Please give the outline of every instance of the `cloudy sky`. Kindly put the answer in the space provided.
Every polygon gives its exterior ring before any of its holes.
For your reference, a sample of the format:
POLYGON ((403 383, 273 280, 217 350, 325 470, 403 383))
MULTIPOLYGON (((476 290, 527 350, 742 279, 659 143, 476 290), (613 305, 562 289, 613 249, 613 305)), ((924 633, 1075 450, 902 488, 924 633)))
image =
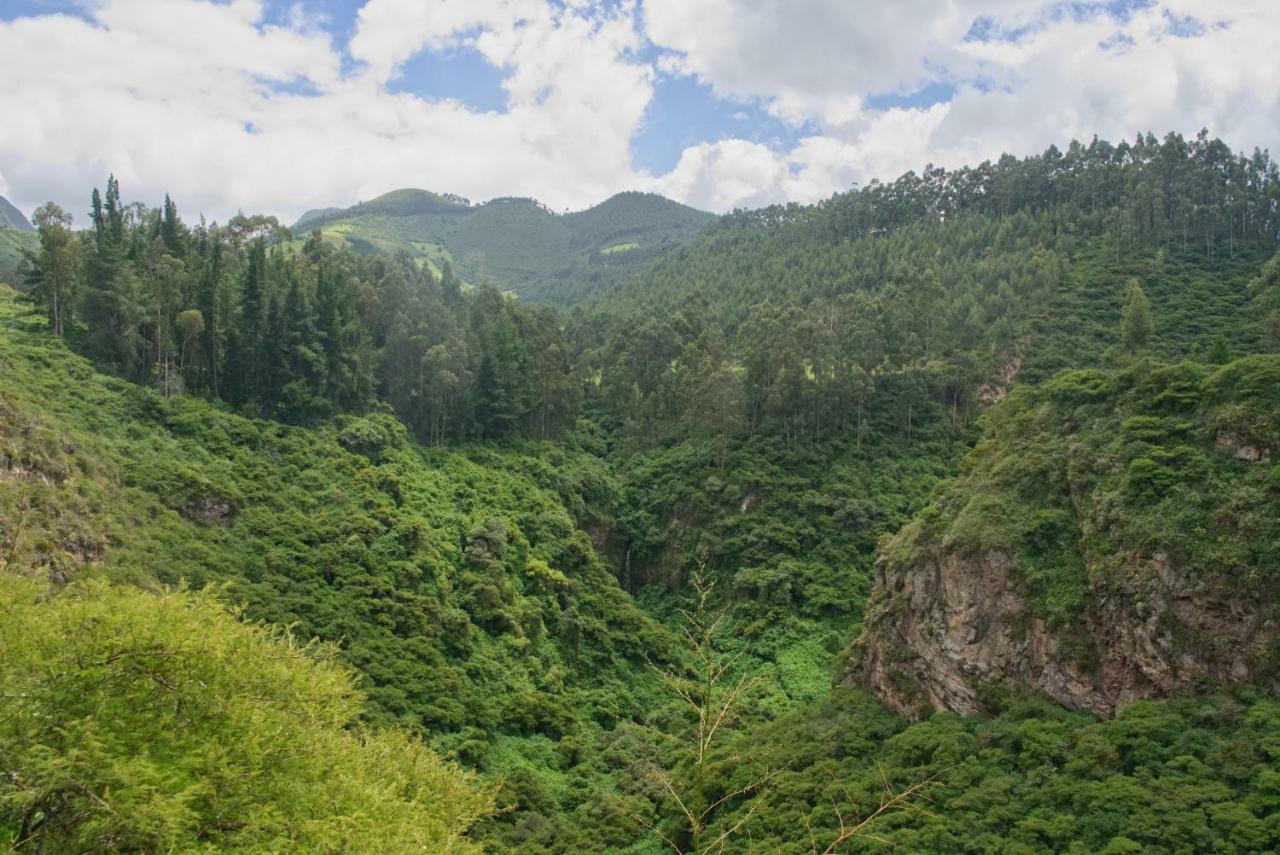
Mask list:
POLYGON ((156 204, 168 190, 188 217, 263 211, 290 221, 305 208, 350 204, 405 185, 456 193, 478 201, 501 195, 535 196, 556 209, 581 209, 623 189, 649 189, 715 211, 787 200, 812 201, 875 177, 886 178, 931 163, 953 166, 1098 135, 1116 141, 1141 131, 1194 133, 1204 126, 1239 150, 1280 149, 1280 0, 891 0, 44 0, 0 0, 0 193, 26 211, 51 198, 84 220, 89 188, 114 170, 126 198, 156 204))

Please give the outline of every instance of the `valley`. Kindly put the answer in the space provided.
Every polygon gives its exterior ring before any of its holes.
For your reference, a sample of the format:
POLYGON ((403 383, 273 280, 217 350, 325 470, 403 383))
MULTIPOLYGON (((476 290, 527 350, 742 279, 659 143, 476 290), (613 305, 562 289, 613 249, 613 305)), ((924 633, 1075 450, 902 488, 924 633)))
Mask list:
POLYGON ((1236 156, 1222 140, 1169 133, 903 176, 807 205, 772 206, 714 217, 651 195, 626 193, 577 214, 554 214, 523 198, 476 204, 420 191, 397 191, 351 208, 311 211, 284 237, 261 222, 186 223, 172 199, 132 216, 114 177, 92 195, 93 222, 80 232, 47 215, 22 272, 0 294, 0 608, 34 626, 70 627, 0 666, 51 721, 81 721, 83 685, 116 686, 142 712, 59 733, 55 754, 87 758, 74 768, 49 761, 52 735, 9 694, 0 701, 0 762, 22 774, 0 785, 0 834, 55 850, 210 848, 314 850, 557 852, 915 852, 1269 852, 1280 846, 1280 579, 1280 182, 1269 158, 1236 156), (298 775, 343 776, 335 792, 211 775, 209 768, 269 768, 269 726, 334 752, 296 750, 298 775), (125 647, 93 634, 59 672, 87 675, 70 690, 39 666, 82 619, 97 625, 116 614, 125 647), (153 743, 170 758, 204 757, 229 732, 249 746, 219 767, 181 760, 126 764, 153 743), (211 720, 187 717, 213 685, 251 699, 211 720), (299 713, 281 691, 253 719, 255 680, 299 686, 299 713), (370 769, 395 752, 406 758, 388 787, 370 769), (92 671, 123 657, 143 674, 92 671), (845 833, 888 803, 865 836, 845 833), (208 648, 181 643, 201 631, 220 641, 208 648), (84 793, 133 796, 104 808, 84 793))

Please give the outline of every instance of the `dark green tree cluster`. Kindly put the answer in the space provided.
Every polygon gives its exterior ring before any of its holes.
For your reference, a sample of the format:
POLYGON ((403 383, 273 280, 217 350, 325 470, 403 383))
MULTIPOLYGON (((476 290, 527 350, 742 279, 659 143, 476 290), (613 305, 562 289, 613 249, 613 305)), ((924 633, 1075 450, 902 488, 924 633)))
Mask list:
MULTIPOLYGON (((837 196, 815 206, 790 205, 728 215, 708 235, 670 254, 598 299, 570 323, 585 375, 599 381, 587 389, 636 447, 691 436, 739 437, 765 430, 792 442, 863 433, 870 418, 912 436, 921 412, 934 403, 946 408, 953 431, 969 421, 983 399, 996 395, 1039 340, 1054 337, 1051 318, 1074 291, 1066 280, 1081 256, 1120 267, 1136 257, 1151 256, 1142 278, 1165 279, 1164 260, 1224 271, 1238 262, 1256 265, 1273 252, 1280 237, 1280 174, 1267 153, 1236 157, 1225 144, 1202 133, 1190 142, 1172 133, 1162 143, 1150 134, 1116 145, 1096 140, 1021 160, 1012 157, 953 171, 932 168, 837 196)), ((1118 352, 1134 353, 1154 341, 1152 309, 1142 287, 1165 287, 1145 281, 1134 291, 1123 286, 1102 305, 1070 308, 1114 315, 1097 319, 1118 352)), ((1260 283, 1258 305, 1266 314, 1270 291, 1260 283)))
POLYGON ((98 365, 172 395, 190 393, 224 400, 251 412, 296 423, 312 423, 335 414, 365 411, 381 396, 423 440, 434 443, 463 438, 553 437, 575 417, 576 397, 558 321, 549 311, 529 311, 490 287, 465 292, 446 262, 441 278, 406 257, 360 256, 333 247, 314 232, 296 252, 288 248, 289 233, 271 217, 237 215, 224 226, 203 222, 189 229, 168 196, 159 210, 123 203, 114 176, 103 193, 92 192, 91 229, 77 235, 70 230, 71 218, 51 203, 39 210, 40 249, 29 256, 28 285, 58 335, 65 335, 98 365))
POLYGON ((929 780, 918 811, 900 811, 880 817, 869 834, 836 850, 848 853, 907 852, 985 855, 1175 853, 1183 852, 1268 853, 1280 848, 1280 773, 1276 772, 1280 708, 1274 698, 1247 689, 1234 696, 1213 695, 1134 704, 1106 722, 1033 698, 1009 695, 991 717, 942 715, 906 726, 866 692, 841 687, 817 703, 745 733, 723 746, 713 765, 736 752, 748 752, 760 763, 785 766, 757 804, 738 804, 723 813, 710 831, 731 827, 753 809, 742 830, 757 851, 811 855, 845 823, 869 814, 890 785, 929 780))
MULTIPOLYGON (((1001 362, 1016 354, 1038 308, 1048 304, 1066 269, 1066 241, 1025 216, 1011 225, 972 217, 956 225, 927 224, 884 237, 847 242, 813 241, 797 246, 783 230, 738 230, 656 266, 650 277, 678 276, 740 290, 738 294, 700 287, 664 311, 647 300, 640 308, 601 320, 582 317, 570 337, 583 343, 586 374, 599 377, 598 398, 628 434, 652 442, 665 437, 751 435, 764 430, 793 443, 846 435, 860 436, 874 417, 896 425, 905 437, 930 401, 945 403, 957 428, 973 414, 976 389, 1001 362)), ((662 293, 664 284, 646 282, 635 289, 641 294, 662 293)))
POLYGON ((1064 152, 1052 145, 1042 154, 1022 159, 1006 154, 997 161, 951 170, 929 165, 919 174, 911 171, 890 183, 874 181, 859 191, 837 195, 815 206, 788 205, 736 212, 725 220, 725 225, 749 224, 768 225, 797 224, 838 237, 880 233, 920 221, 951 221, 968 212, 1002 218, 1019 213, 1065 211, 1071 220, 1099 231, 1116 250, 1154 244, 1187 250, 1195 243, 1209 256, 1233 252, 1238 242, 1280 238, 1280 173, 1267 152, 1256 149, 1251 155, 1235 154, 1227 144, 1202 130, 1192 141, 1172 132, 1159 141, 1150 131, 1115 145, 1095 137, 1088 145, 1073 140, 1064 152))

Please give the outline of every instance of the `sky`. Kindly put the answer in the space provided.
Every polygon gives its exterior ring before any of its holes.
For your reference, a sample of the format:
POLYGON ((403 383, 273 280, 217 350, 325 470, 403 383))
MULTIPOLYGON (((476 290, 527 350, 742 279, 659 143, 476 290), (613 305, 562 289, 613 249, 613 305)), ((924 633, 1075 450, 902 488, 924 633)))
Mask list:
POLYGON ((309 208, 350 205, 399 187, 419 187, 482 201, 498 196, 533 196, 556 210, 580 210, 623 190, 645 189, 713 212, 789 201, 808 202, 929 164, 953 167, 1093 138, 1131 139, 1139 132, 1194 134, 1204 127, 1239 151, 1280 150, 1280 0, 579 0, 0 0, 0 193, 26 212, 52 199, 84 223, 90 189, 115 173, 125 198, 157 205, 168 191, 185 217, 223 220, 240 210, 292 220, 309 208))

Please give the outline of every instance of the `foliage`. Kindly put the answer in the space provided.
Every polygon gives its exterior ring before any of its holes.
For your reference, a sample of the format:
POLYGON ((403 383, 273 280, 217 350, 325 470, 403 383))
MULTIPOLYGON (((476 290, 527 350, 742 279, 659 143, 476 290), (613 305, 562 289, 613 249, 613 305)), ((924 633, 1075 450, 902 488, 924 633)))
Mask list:
POLYGON ((688 240, 712 222, 715 217, 653 194, 634 192, 621 193, 587 210, 557 215, 532 199, 500 198, 476 206, 458 197, 405 188, 348 208, 307 213, 294 227, 297 232, 318 230, 324 241, 362 253, 408 254, 420 266, 438 271, 446 261, 464 281, 516 291, 525 300, 555 305, 566 305, 623 277, 663 252, 688 240))
POLYGON ((922 524, 904 529, 884 552, 892 563, 901 565, 932 542, 966 554, 994 550, 1010 555, 1037 612, 1069 628, 1085 606, 1091 581, 1116 565, 1158 553, 1205 584, 1224 586, 1246 583, 1256 595, 1280 596, 1280 498, 1268 465, 1254 461, 1280 447, 1275 415, 1280 412, 1280 358, 1257 354, 1214 369, 1191 361, 1171 365, 1142 360, 1116 373, 1086 370, 1063 373, 1038 388, 1020 388, 987 414, 984 437, 961 465, 961 476, 941 490, 921 518, 922 524))
MULTIPOLYGON (((841 852, 882 852, 887 847, 918 853, 969 853, 1204 852, 1263 853, 1280 846, 1280 778, 1275 771, 1280 732, 1280 704, 1249 690, 1237 696, 1189 697, 1134 704, 1110 720, 1101 722, 1036 699, 1010 695, 991 718, 942 714, 908 727, 863 691, 845 688, 744 735, 723 751, 750 751, 761 763, 785 764, 744 828, 754 850, 796 855, 813 852, 813 842, 831 839, 839 828, 838 804, 854 804, 864 817, 882 802, 886 784, 931 780, 919 804, 927 812, 900 811, 878 818, 872 837, 852 840, 841 852)), ((726 826, 741 818, 742 810, 728 812, 718 823, 726 826)))
MULTIPOLYGON (((693 664, 673 640, 691 569, 700 565, 725 599, 724 635, 750 647, 733 666, 755 689, 743 695, 735 735, 707 752, 698 799, 709 806, 775 768, 765 799, 730 799, 707 815, 706 840, 742 823, 733 839, 764 851, 819 851, 905 786, 931 779, 932 817, 895 814, 876 830, 906 851, 1266 851, 1275 848, 1271 701, 1260 695, 1144 704, 1104 724, 993 690, 997 717, 905 724, 861 692, 828 689, 842 651, 859 630, 879 540, 891 562, 936 537, 1013 554, 1037 612, 1064 623, 1078 613, 1096 557, 1164 550, 1214 584, 1275 585, 1276 466, 1237 459, 1276 450, 1278 366, 1259 352, 1270 331, 1277 237, 1275 165, 1264 154, 1243 157, 1206 135, 1083 145, 951 171, 931 168, 808 205, 733 213, 687 244, 663 245, 663 200, 634 194, 563 218, 516 198, 484 204, 408 190, 305 221, 321 233, 297 240, 265 216, 187 228, 173 207, 123 206, 113 180, 95 203, 94 230, 74 237, 80 272, 65 346, 6 297, 0 301, 0 559, 60 583, 95 576, 144 587, 220 582, 248 616, 334 643, 367 694, 367 726, 404 725, 500 786, 499 811, 475 832, 498 852, 658 852, 682 814, 653 768, 678 782, 690 768, 671 739, 688 721, 653 669, 678 674, 693 664), (535 283, 547 301, 587 301, 564 315, 529 309, 481 282, 497 271, 535 283), (1153 328, 1126 347, 1124 308, 1128 280, 1141 281, 1153 328), (1179 822, 1163 822, 1161 804, 1176 805, 1179 822)), ((49 262, 35 261, 32 295, 53 327, 49 262)), ((681 242, 698 217, 672 219, 681 242)))
POLYGON ((434 735, 439 747, 478 765, 499 733, 573 735, 594 721, 640 714, 646 656, 662 662, 668 637, 630 603, 578 527, 608 521, 609 478, 595 459, 548 445, 427 450, 413 443, 393 417, 372 416, 306 429, 248 419, 195 398, 164 399, 158 392, 104 377, 15 306, 11 297, 1 303, 0 365, 0 558, 59 582, 96 576, 143 585, 224 583, 251 619, 292 627, 296 636, 336 642, 342 662, 357 668, 369 701, 365 717, 378 724, 401 723, 434 735))
POLYGON ((26 251, 32 251, 38 246, 38 237, 35 232, 20 231, 8 228, 0 228, 0 284, 19 285, 23 280, 23 273, 22 269, 26 251))
POLYGON ((224 227, 203 224, 189 230, 168 197, 159 211, 123 203, 114 177, 103 195, 93 190, 92 231, 74 235, 68 218, 52 203, 39 209, 40 251, 28 253, 30 295, 49 319, 55 335, 65 336, 99 366, 136 382, 157 386, 168 398, 188 392, 229 402, 249 413, 302 424, 369 409, 377 396, 388 402, 419 437, 434 444, 465 437, 500 438, 517 435, 548 439, 573 423, 576 398, 558 323, 550 313, 528 311, 490 287, 466 296, 446 263, 441 278, 417 268, 407 256, 369 258, 335 250, 314 235, 295 252, 285 252, 278 238, 286 234, 272 218, 236 216, 224 227))
POLYGON ((1122 314, 1122 338, 1125 349, 1131 354, 1135 354, 1149 343, 1153 330, 1150 302, 1137 279, 1130 279, 1126 289, 1126 300, 1122 314))
POLYGON ((209 592, 152 594, 99 582, 77 583, 51 596, 40 585, 0 572, 0 808, 0 838, 19 851, 279 851, 479 852, 461 835, 489 809, 490 793, 403 732, 358 726, 363 703, 350 675, 321 649, 296 645, 284 631, 233 620, 209 592))

